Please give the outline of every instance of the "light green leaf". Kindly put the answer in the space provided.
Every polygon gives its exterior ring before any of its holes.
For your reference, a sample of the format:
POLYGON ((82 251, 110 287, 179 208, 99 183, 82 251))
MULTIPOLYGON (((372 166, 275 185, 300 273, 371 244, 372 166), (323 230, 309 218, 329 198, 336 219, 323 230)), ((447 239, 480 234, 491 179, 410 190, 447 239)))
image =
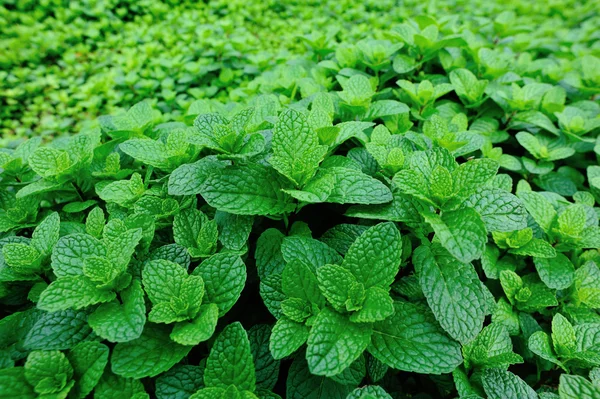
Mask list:
POLYGON ((524 381, 510 372, 495 368, 491 368, 483 370, 483 376, 482 380, 484 389, 489 399, 538 399, 538 396, 534 390, 524 381))
POLYGON ((413 261, 423 292, 432 311, 441 326, 453 338, 463 343, 467 343, 474 339, 482 329, 486 311, 485 299, 481 283, 473 266, 469 264, 464 264, 457 261, 442 250, 435 251, 425 246, 421 246, 413 253, 413 261))
POLYGON ((292 189, 291 185, 273 169, 259 164, 249 164, 242 167, 232 166, 211 173, 206 179, 202 187, 201 195, 211 206, 225 212, 241 215, 275 215, 290 212, 295 208, 290 196, 282 191, 282 189, 292 189))
POLYGON ((111 358, 112 371, 119 376, 137 379, 147 377, 153 377, 169 369, 176 364, 192 350, 192 346, 184 346, 173 342, 169 337, 169 327, 151 324, 147 324, 142 334, 138 339, 123 343, 119 343, 114 347, 111 358))
POLYGON ((41 294, 37 305, 40 309, 52 312, 55 311, 69 309, 80 309, 92 305, 111 301, 116 297, 115 292, 100 290, 96 286, 91 280, 84 276, 67 276, 59 279, 51 283, 41 294))
POLYGON ((144 293, 139 280, 134 280, 130 287, 120 293, 121 303, 116 302, 112 302, 100 305, 93 313, 89 315, 88 322, 96 334, 105 339, 111 342, 126 342, 138 338, 142 333, 146 320, 146 308, 144 300, 144 293))
POLYGON ((310 328, 300 323, 295 322, 285 317, 281 317, 275 324, 272 331, 269 345, 271 353, 275 359, 281 359, 292 354, 304 344, 308 339, 310 328))
POLYGON ((394 306, 395 312, 390 318, 374 324, 371 342, 368 351, 377 359, 391 367, 405 371, 429 374, 439 374, 448 373, 455 369, 463 361, 460 350, 460 345, 448 337, 439 326, 433 315, 423 306, 406 302, 396 302, 394 306))
POLYGON ((83 342, 74 347, 67 355, 67 359, 73 368, 75 384, 70 393, 74 398, 84 398, 95 388, 103 374, 105 368, 108 363, 109 349, 106 345, 92 341, 83 342))
POLYGON ((495 188, 481 188, 464 202, 465 206, 470 207, 476 210, 482 218, 488 231, 496 231, 505 232, 519 230, 523 229, 527 227, 527 214, 524 206, 521 200, 512 194, 501 189, 495 188))
POLYGON ((375 286, 386 288, 393 282, 400 266, 402 251, 402 245, 400 233, 393 223, 389 222, 379 224, 370 228, 357 238, 355 242, 351 245, 342 264, 342 266, 350 271, 356 278, 358 282, 363 283, 366 289, 375 286))
POLYGON ((206 362, 206 367, 204 375, 204 380, 206 387, 214 387, 226 389, 231 385, 233 385, 240 389, 254 391, 256 382, 254 366, 247 334, 239 322, 236 322, 227 326, 220 334, 215 341, 206 362))
POLYGON ((437 214, 427 213, 423 215, 426 221, 431 225, 442 245, 457 259, 465 264, 481 257, 487 240, 487 233, 481 216, 472 208, 463 208, 455 211, 443 212, 441 216, 437 214))
POLYGON ((317 316, 308 338, 308 345, 306 357, 311 373, 317 375, 332 376, 340 373, 359 357, 366 348, 370 341, 371 327, 367 325, 354 324, 345 317, 326 308, 317 316))
POLYGON ((320 163, 327 152, 328 147, 319 145, 317 133, 311 128, 306 118, 302 113, 290 108, 279 115, 279 119, 274 128, 272 146, 273 154, 269 160, 270 164, 279 172, 287 177, 297 185, 302 186, 314 175, 320 163))
POLYGON ((239 256, 235 254, 222 253, 218 253, 209 258, 204 261, 194 270, 193 275, 198 275, 203 278, 205 286, 205 297, 204 302, 208 302, 216 304, 219 309, 219 317, 221 317, 230 310, 240 296, 246 281, 246 266, 239 256))

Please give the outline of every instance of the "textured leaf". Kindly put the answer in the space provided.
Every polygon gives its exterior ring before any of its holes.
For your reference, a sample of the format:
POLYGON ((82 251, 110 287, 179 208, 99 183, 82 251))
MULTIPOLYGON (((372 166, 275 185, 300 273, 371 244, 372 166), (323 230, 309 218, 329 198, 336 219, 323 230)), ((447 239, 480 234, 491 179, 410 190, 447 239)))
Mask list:
POLYGON ((84 276, 73 276, 59 279, 51 283, 41 294, 38 304, 38 308, 51 312, 69 309, 80 309, 92 305, 112 301, 115 297, 115 292, 99 290, 93 282, 84 276))
POLYGON ((292 354, 298 349, 307 341, 310 329, 306 326, 300 323, 295 322, 285 317, 281 317, 275 324, 271 333, 270 344, 270 351, 275 359, 281 359, 292 354))
POLYGON ((158 399, 187 399, 198 390, 204 386, 203 379, 203 368, 198 366, 190 365, 178 365, 156 378, 156 395, 158 399))
POLYGON ((459 344, 448 337, 439 326, 432 315, 422 306, 405 302, 396 302, 394 306, 395 312, 393 316, 385 320, 374 324, 372 340, 368 350, 373 356, 385 364, 400 370, 429 374, 440 374, 450 372, 463 362, 459 344))
POLYGON ((318 145, 318 135, 310 126, 305 116, 299 112, 292 109, 288 109, 279 115, 279 119, 274 128, 272 148, 273 148, 273 154, 269 161, 275 169, 301 187, 314 175, 319 164, 324 157, 327 151, 327 146, 318 145))
POLYGON ((370 326, 355 324, 351 322, 345 317, 325 308, 318 315, 308 337, 308 347, 306 356, 311 373, 318 375, 332 376, 338 374, 348 367, 366 348, 370 341, 371 331, 370 326))
POLYGON ((86 312, 82 311, 69 310, 44 313, 33 325, 25 337, 24 345, 27 349, 34 350, 62 350, 69 349, 81 342, 93 336, 91 329, 88 325, 88 316, 86 312))
POLYGON ((193 275, 198 275, 202 277, 204 281, 206 302, 215 303, 219 309, 219 317, 221 317, 230 310, 240 296, 246 281, 246 267, 240 257, 234 254, 220 253, 207 259, 203 262, 194 270, 193 275))
POLYGON ((425 220, 431 225, 442 245, 457 259, 465 264, 481 257, 487 240, 487 233, 481 217, 476 211, 471 208, 463 208, 455 211, 445 212, 440 216, 436 214, 424 214, 425 220))
POLYGON ((128 378, 136 378, 153 377, 163 372, 168 370, 188 354, 192 347, 180 345, 170 340, 169 335, 169 329, 162 326, 147 323, 142 334, 138 339, 123 343, 119 343, 114 347, 111 358, 112 371, 117 375, 128 378))
POLYGON ((464 264, 443 253, 433 252, 429 247, 421 246, 414 251, 413 260, 423 292, 432 311, 441 326, 453 338, 463 343, 469 342, 477 336, 482 328, 486 310, 484 294, 481 283, 473 266, 469 264, 464 264))
POLYGON ((206 363, 206 367, 204 375, 204 382, 207 387, 227 388, 230 385, 234 385, 240 389, 254 391, 256 382, 256 379, 253 360, 247 335, 241 324, 236 322, 226 327, 220 334, 213 345, 206 363))
POLYGON ((144 301, 144 293, 138 280, 134 280, 130 287, 120 293, 122 303, 112 302, 100 305, 88 318, 89 324, 97 335, 112 342, 126 342, 138 338, 142 333, 146 320, 146 307, 144 301))
POLYGON ((508 371, 492 368, 490 369, 485 369, 483 373, 483 386, 486 393, 490 399, 537 399, 538 397, 534 390, 521 379, 508 371))
POLYGON ((495 188, 491 189, 484 188, 479 190, 465 201, 463 205, 473 208, 480 214, 488 231, 511 231, 523 229, 527 227, 527 216, 524 205, 516 196, 503 190, 495 188))
POLYGON ((109 350, 107 346, 97 342, 90 341, 88 342, 83 342, 74 347, 67 355, 67 359, 73 368, 74 374, 74 378, 76 382, 71 392, 72 396, 78 398, 84 398, 93 390, 98 383, 108 362, 109 350))
POLYGON ((281 190, 293 188, 287 182, 272 169, 258 164, 250 164, 243 167, 230 167, 211 173, 204 182, 201 191, 201 195, 210 205, 219 210, 238 215, 274 215, 289 212, 294 209, 290 196, 281 190))
POLYGON ((399 232, 393 223, 381 223, 370 228, 357 238, 348 250, 342 266, 349 270, 356 278, 360 282, 367 288, 374 286, 386 288, 393 282, 398 271, 401 260, 402 250, 402 244, 399 232))
POLYGON ((326 169, 326 173, 334 176, 335 183, 333 189, 327 198, 327 202, 343 204, 349 203, 352 204, 380 204, 390 202, 393 198, 390 189, 378 180, 371 177, 357 170, 340 167, 332 167, 326 169))

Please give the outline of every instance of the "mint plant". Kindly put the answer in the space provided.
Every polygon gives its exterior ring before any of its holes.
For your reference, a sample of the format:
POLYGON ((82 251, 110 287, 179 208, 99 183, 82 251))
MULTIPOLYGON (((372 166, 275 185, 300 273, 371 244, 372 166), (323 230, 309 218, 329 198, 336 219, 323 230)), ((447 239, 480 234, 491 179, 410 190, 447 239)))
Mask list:
POLYGON ((592 399, 600 397, 600 165, 600 64, 598 50, 599 3, 566 1, 540 6, 531 2, 388 2, 244 2, 237 0, 202 2, 119 2, 106 0, 80 3, 5 1, 0 8, 0 300, 0 398, 138 399, 379 399, 422 398, 508 399, 592 399))

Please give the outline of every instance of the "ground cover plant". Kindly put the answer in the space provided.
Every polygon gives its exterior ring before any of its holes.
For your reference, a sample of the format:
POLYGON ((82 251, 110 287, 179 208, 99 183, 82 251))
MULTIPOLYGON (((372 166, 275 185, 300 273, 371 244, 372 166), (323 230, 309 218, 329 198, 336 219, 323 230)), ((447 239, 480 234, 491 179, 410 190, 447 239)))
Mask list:
POLYGON ((600 211, 600 140, 600 18, 598 1, 514 2, 345 2, 149 2, 105 1, 65 2, 3 2, 0 19, 8 27, 0 32, 1 104, 0 193, 0 398, 386 399, 395 398, 600 399, 600 211))

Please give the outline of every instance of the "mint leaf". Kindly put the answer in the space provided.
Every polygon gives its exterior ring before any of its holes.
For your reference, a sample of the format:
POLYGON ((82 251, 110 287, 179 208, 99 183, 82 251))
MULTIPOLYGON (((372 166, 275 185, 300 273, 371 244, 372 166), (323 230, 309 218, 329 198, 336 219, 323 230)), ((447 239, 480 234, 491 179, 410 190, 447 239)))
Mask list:
POLYGON ((308 345, 306 357, 311 373, 317 375, 332 376, 338 374, 348 367, 365 349, 370 342, 371 330, 369 326, 351 323, 348 319, 341 315, 325 308, 318 315, 308 337, 308 345))
POLYGON ((44 290, 40 296, 38 303, 38 308, 51 312, 69 309, 80 309, 92 305, 112 301, 115 297, 115 293, 110 291, 105 291, 98 289, 94 283, 85 276, 71 276, 64 277, 53 282, 44 290))
POLYGON ((560 397, 565 399, 588 398, 594 399, 600 396, 600 388, 584 378, 580 376, 562 374, 560 377, 559 391, 560 397))
POLYGON ((217 305, 213 303, 201 306, 195 318, 190 321, 184 321, 176 323, 170 335, 171 339, 176 342, 183 345, 197 345, 201 342, 208 340, 213 334, 216 327, 219 314, 219 310, 217 305))
POLYGON ((524 205, 516 196, 500 189, 495 188, 493 189, 480 189, 465 201, 464 205, 472 208, 476 210, 482 218, 488 231, 511 231, 523 229, 527 227, 527 216, 524 205))
POLYGON ((146 307, 144 301, 144 293, 142 289, 141 284, 138 280, 134 280, 129 287, 120 293, 121 303, 113 302, 100 305, 88 318, 89 324, 96 334, 112 342, 126 342, 138 338, 142 333, 146 320, 146 307))
POLYGON ((431 374, 440 374, 450 372, 463 362, 459 344, 448 337, 439 326, 430 312, 422 306, 406 302, 394 302, 395 313, 389 318, 374 324, 372 338, 368 350, 377 359, 391 367, 406 371, 431 374))
POLYGON ((76 382, 71 391, 71 395, 78 398, 83 398, 93 391, 100 379, 108 362, 109 352, 109 348, 101 343, 91 341, 87 342, 83 342, 74 347, 66 356, 73 369, 74 374, 74 378, 76 382))
POLYGON ((227 313, 236 302, 240 296, 246 280, 246 267, 240 257, 234 254, 220 253, 207 259, 198 267, 193 272, 193 276, 201 276, 204 282, 205 290, 205 301, 216 304, 219 310, 220 317, 227 313))
POLYGON ((534 390, 521 379, 510 372, 494 368, 484 370, 483 375, 483 386, 486 393, 490 399, 520 398, 529 399, 537 399, 538 396, 534 390))
POLYGON ((473 266, 459 262, 439 248, 429 248, 421 245, 413 254, 413 260, 422 290, 433 313, 444 330, 453 338, 463 343, 467 343, 474 339, 482 329, 486 310, 484 294, 481 283, 473 266))
POLYGON ((256 379, 253 361, 247 334, 240 323, 233 323, 224 329, 219 335, 214 343, 206 362, 206 368, 204 374, 204 382, 207 387, 214 387, 226 389, 231 385, 233 385, 240 389, 254 391, 256 385, 256 379))
POLYGON ((327 146, 318 145, 318 138, 317 134, 310 126, 305 116, 299 112, 292 109, 288 109, 279 115, 279 119, 274 128, 272 148, 273 148, 273 154, 269 161, 274 168, 282 174, 287 177, 297 185, 302 186, 314 175, 319 164, 323 159, 327 151, 327 146))
POLYGON ((342 264, 342 266, 350 271, 356 278, 360 282, 367 288, 375 286, 386 288, 393 282, 398 271, 401 260, 402 250, 402 245, 399 232, 393 223, 381 223, 370 228, 357 238, 355 242, 350 246, 342 264))
POLYGON ((270 343, 270 351, 275 359, 281 359, 292 354, 304 344, 308 338, 310 329, 302 324, 291 320, 285 317, 283 317, 276 322, 271 334, 270 343))
POLYGON ((272 169, 258 164, 249 164, 243 168, 239 167, 228 167, 210 174, 205 181, 201 190, 201 195, 210 205, 219 210, 238 215, 276 215, 292 211, 294 206, 289 195, 281 191, 292 187, 272 169))
POLYGON ((111 358, 112 371, 117 375, 128 378, 136 378, 153 377, 169 369, 176 364, 188 354, 192 347, 180 345, 170 340, 169 335, 169 330, 163 326, 151 324, 147 324, 141 336, 129 342, 119 343, 114 347, 111 358))
POLYGON ((426 221, 431 225, 442 245, 457 259, 465 264, 481 257, 485 245, 487 241, 487 233, 481 216, 472 208, 463 208, 455 211, 444 212, 441 216, 436 214, 428 213, 423 215, 426 221))

